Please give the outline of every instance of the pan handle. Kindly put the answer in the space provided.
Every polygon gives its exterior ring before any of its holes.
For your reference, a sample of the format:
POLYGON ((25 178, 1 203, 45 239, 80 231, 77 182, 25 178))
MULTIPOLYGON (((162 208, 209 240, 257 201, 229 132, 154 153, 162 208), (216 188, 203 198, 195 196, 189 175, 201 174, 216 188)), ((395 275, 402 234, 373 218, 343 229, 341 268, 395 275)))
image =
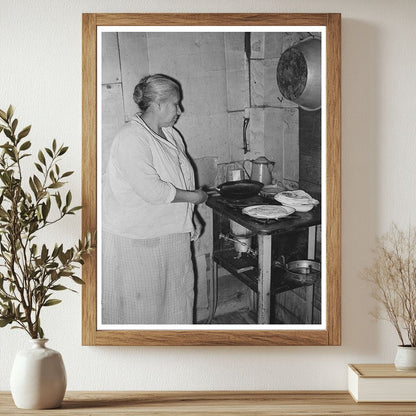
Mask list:
POLYGON ((245 163, 247 162, 251 162, 251 160, 244 160, 242 166, 244 170, 247 175, 247 176, 251 181, 251 177, 248 173, 248 172, 245 167, 245 163))
POLYGON ((218 194, 220 193, 220 189, 217 187, 209 187, 211 188, 207 188, 203 190, 209 195, 218 194))

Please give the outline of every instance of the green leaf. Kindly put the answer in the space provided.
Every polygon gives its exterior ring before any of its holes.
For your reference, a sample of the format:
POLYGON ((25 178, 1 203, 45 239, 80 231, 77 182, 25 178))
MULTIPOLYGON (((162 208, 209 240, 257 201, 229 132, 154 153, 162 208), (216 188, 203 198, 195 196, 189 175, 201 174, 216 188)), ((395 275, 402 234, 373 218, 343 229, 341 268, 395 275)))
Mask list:
POLYGON ((36 198, 38 193, 37 189, 35 185, 32 177, 29 178, 29 183, 30 187, 36 198))
POLYGON ((48 306, 52 306, 58 304, 62 302, 62 300, 56 299, 49 299, 42 305, 46 307, 48 306))
POLYGON ((42 166, 38 163, 34 162, 36 163, 34 163, 36 167, 38 170, 39 171, 43 174, 43 170, 42 166))
POLYGON ((51 149, 47 148, 45 148, 46 153, 52 158, 53 158, 53 151, 52 153, 51 149))
MULTIPOLYGON (((61 244, 58 248, 57 246, 56 254, 54 255, 54 259, 57 256, 61 255, 59 254, 63 252, 63 244, 61 244)), ((55 253, 55 250, 54 251, 55 253)))
POLYGON ((59 188, 65 185, 65 183, 63 182, 55 182, 48 186, 48 188, 54 189, 59 188))
POLYGON ((52 145, 53 152, 56 152, 56 139, 54 139, 52 145))
POLYGON ((69 277, 73 276, 73 272, 69 271, 61 271, 60 274, 61 277, 69 277))
POLYGON ((59 259, 62 264, 65 264, 67 260, 66 255, 63 251, 59 251, 58 256, 59 259))
POLYGON ((45 219, 45 222, 47 218, 50 210, 50 204, 45 203, 41 205, 42 213, 42 217, 44 221, 45 219))
POLYGON ((73 171, 67 171, 69 172, 66 172, 60 177, 63 178, 67 177, 73 174, 75 172, 73 171))
POLYGON ((60 291, 69 289, 65 286, 61 285, 57 284, 59 285, 55 285, 50 288, 52 290, 60 291))
POLYGON ((67 207, 71 204, 72 198, 71 190, 70 192, 69 190, 66 196, 66 205, 67 207))
POLYGON ((31 129, 31 125, 27 126, 23 129, 21 131, 18 135, 19 136, 17 136, 19 140, 27 136, 29 133, 31 129))
POLYGON ((79 210, 82 209, 82 206, 76 206, 72 208, 71 208, 70 212, 74 212, 79 210))
POLYGON ((44 338, 44 332, 39 323, 38 326, 38 334, 39 338, 42 338, 40 339, 44 338))
POLYGON ((58 246, 56 242, 55 245, 51 255, 52 258, 55 258, 57 255, 59 246, 58 248, 58 246))
POLYGON ((12 128, 12 132, 14 133, 18 124, 18 119, 14 119, 16 120, 13 120, 11 127, 12 128))
POLYGON ((7 121, 11 121, 11 117, 12 118, 14 113, 14 109, 12 105, 10 105, 7 111, 7 121))
POLYGON ((27 141, 23 143, 20 147, 20 151, 23 151, 29 149, 31 146, 31 142, 29 141, 27 141))
POLYGON ((34 184, 35 184, 38 191, 41 191, 43 187, 42 188, 42 184, 38 177, 35 174, 33 177, 34 184))
POLYGON ((8 121, 7 118, 7 114, 2 110, 0 110, 0 118, 6 122, 8 121))
POLYGON ((59 193, 57 193, 54 195, 55 197, 58 208, 60 208, 62 204, 62 202, 61 197, 59 193))
POLYGON ((64 154, 65 154, 68 149, 68 147, 62 147, 59 152, 58 156, 60 156, 64 154))
POLYGON ((42 246, 41 254, 41 258, 42 262, 45 262, 48 255, 48 251, 46 246, 44 243, 42 246))
POLYGON ((31 252, 33 256, 36 256, 37 252, 37 246, 38 245, 34 244, 30 247, 31 252))
POLYGON ((31 154, 30 154, 24 153, 26 154, 20 155, 20 160, 24 159, 23 158, 31 156, 31 154))
POLYGON ((85 283, 83 280, 76 276, 72 276, 71 279, 76 283, 82 285, 86 284, 85 283))
POLYGON ((4 130, 4 134, 5 134, 7 138, 12 139, 12 134, 10 130, 6 128, 4 130))
POLYGON ((46 166, 46 161, 43 153, 40 149, 38 153, 38 158, 41 163, 46 166))
POLYGON ((13 318, 9 317, 7 318, 0 318, 0 327, 4 327, 8 325, 12 322, 13 322, 13 318))

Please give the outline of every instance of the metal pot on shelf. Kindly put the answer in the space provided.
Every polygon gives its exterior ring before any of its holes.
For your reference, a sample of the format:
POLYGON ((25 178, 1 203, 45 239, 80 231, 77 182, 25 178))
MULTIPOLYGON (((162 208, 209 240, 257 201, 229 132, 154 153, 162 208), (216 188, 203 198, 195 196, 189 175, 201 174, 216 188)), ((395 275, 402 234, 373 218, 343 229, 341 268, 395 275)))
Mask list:
POLYGON ((244 253, 249 252, 251 247, 252 237, 251 235, 233 235, 234 240, 234 249, 239 253, 244 253))
POLYGON ((251 247, 253 233, 245 227, 230 219, 230 229, 232 236, 234 239, 234 247, 237 252, 241 253, 248 252, 251 247))
POLYGON ((282 261, 274 261, 273 266, 281 268, 285 270, 287 276, 294 279, 303 282, 315 283, 320 279, 321 275, 321 263, 311 260, 297 260, 286 263, 284 258, 282 255, 282 261))

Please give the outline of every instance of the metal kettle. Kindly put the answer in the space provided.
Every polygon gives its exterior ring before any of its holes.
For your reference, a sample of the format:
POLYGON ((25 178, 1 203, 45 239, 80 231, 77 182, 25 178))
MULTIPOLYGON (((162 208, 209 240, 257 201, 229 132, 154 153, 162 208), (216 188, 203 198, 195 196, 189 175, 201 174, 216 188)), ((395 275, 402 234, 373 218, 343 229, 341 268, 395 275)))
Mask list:
POLYGON ((268 185, 272 183, 272 170, 275 162, 268 160, 266 157, 262 156, 254 160, 245 160, 243 163, 243 167, 247 174, 251 180, 260 182, 264 184, 264 185, 268 185), (249 175, 247 171, 244 166, 246 162, 251 162, 252 164, 251 174, 249 175))

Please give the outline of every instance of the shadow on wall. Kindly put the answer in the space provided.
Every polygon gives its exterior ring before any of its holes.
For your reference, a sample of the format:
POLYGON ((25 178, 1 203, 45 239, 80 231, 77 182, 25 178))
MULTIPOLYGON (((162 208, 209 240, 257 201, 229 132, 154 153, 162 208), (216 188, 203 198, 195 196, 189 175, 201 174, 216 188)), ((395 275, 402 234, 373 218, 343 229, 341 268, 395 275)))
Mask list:
POLYGON ((374 356, 381 342, 375 322, 369 314, 373 304, 370 300, 371 291, 367 283, 360 278, 360 271, 371 263, 371 249, 374 245, 374 237, 378 231, 379 214, 377 202, 383 186, 379 181, 379 172, 382 166, 378 166, 380 147, 379 137, 380 101, 379 96, 380 74, 377 63, 381 62, 380 51, 380 29, 362 21, 351 19, 342 19, 342 178, 342 303, 342 345, 351 349, 351 353, 374 356))

